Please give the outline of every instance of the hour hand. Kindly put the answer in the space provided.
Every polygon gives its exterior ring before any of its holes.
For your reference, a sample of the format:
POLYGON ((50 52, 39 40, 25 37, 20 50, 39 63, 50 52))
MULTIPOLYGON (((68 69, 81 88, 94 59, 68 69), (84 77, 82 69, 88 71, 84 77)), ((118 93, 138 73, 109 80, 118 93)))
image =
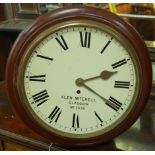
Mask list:
POLYGON ((100 75, 100 78, 104 80, 107 80, 115 74, 118 72, 116 71, 112 72, 110 71, 104 70, 106 71, 102 71, 100 75))
MULTIPOLYGON (((117 71, 111 72, 113 71, 109 71, 105 70, 101 72, 100 75, 86 79, 83 80, 82 78, 83 82, 93 81, 91 80, 99 79, 100 78, 104 80, 108 80, 110 78, 115 74, 117 73, 117 71)), ((80 79, 80 78, 79 77, 79 79, 80 79)))

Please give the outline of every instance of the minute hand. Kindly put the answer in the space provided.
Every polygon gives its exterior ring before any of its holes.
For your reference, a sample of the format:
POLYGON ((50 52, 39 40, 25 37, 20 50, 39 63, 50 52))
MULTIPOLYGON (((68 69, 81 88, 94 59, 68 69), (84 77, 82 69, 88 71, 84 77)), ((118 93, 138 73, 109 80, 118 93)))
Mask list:
POLYGON ((91 88, 84 83, 85 81, 84 80, 80 78, 80 79, 77 80, 76 83, 78 86, 82 86, 94 94, 107 103, 110 103, 111 105, 110 101, 105 98, 99 94, 91 88))

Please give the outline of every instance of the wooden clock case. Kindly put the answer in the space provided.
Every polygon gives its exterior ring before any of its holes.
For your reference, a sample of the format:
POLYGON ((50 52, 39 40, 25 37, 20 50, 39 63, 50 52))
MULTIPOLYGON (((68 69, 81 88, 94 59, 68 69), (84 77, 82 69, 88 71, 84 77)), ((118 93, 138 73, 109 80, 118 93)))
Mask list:
POLYGON ((132 27, 117 16, 107 11, 95 8, 87 7, 66 7, 68 8, 58 9, 53 11, 45 14, 36 19, 34 22, 21 33, 14 44, 9 56, 7 65, 6 74, 6 78, 8 93, 13 106, 15 110, 21 119, 32 129, 44 137, 50 140, 54 143, 61 146, 70 147, 83 147, 95 145, 107 142, 120 134, 129 128, 136 120, 144 109, 146 103, 150 93, 152 81, 152 74, 151 63, 147 49, 142 39, 132 27), (136 54, 139 60, 141 71, 142 79, 141 88, 138 94, 134 107, 126 118, 115 128, 111 131, 97 137, 84 139, 74 139, 72 138, 68 139, 64 137, 59 136, 46 131, 37 124, 34 120, 30 118, 27 112, 22 105, 22 102, 18 93, 17 86, 17 73, 19 64, 22 57, 26 48, 37 35, 41 32, 50 27, 62 22, 66 21, 79 20, 91 20, 103 23, 114 29, 127 39, 131 44, 137 53, 136 54))

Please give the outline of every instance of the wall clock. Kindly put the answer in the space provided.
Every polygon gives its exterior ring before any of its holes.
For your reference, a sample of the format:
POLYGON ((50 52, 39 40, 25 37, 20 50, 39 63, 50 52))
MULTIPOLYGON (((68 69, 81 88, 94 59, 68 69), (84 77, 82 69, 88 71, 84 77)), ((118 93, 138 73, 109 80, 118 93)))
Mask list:
POLYGON ((15 110, 20 117, 28 126, 41 135, 47 138, 56 144, 63 146, 81 147, 94 145, 106 142, 120 134, 131 126, 136 120, 144 108, 150 92, 152 78, 151 65, 146 47, 143 41, 133 28, 117 16, 104 10, 88 7, 66 7, 68 8, 58 9, 49 13, 45 14, 37 19, 20 34, 13 47, 8 60, 6 78, 9 96, 15 110))

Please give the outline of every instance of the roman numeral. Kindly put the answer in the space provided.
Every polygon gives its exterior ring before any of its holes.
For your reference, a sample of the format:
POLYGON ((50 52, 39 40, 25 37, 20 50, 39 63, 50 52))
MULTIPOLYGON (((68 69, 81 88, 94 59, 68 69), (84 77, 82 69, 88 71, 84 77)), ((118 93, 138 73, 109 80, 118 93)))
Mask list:
POLYGON ((100 125, 102 126, 103 121, 98 114, 94 111, 95 115, 97 119, 101 124, 100 125))
POLYGON ((123 65, 127 63, 126 59, 122 59, 124 60, 121 60, 113 64, 112 65, 113 70, 114 69, 123 65))
POLYGON ((62 112, 62 110, 57 106, 56 106, 48 117, 50 119, 50 123, 53 121, 56 123, 58 120, 62 112))
MULTIPOLYGON (((79 128, 79 116, 77 114, 73 113, 72 126, 73 128, 79 128)), ((75 129, 75 130, 76 130, 77 129, 75 129)))
POLYGON ((35 94, 35 95, 32 96, 32 97, 34 101, 34 102, 31 103, 37 103, 37 106, 39 106, 48 100, 49 100, 49 96, 47 92, 47 90, 44 90, 40 92, 35 94))
POLYGON ((114 110, 117 111, 121 108, 122 110, 124 109, 120 107, 123 106, 121 105, 123 104, 114 98, 110 96, 109 101, 111 101, 105 104, 107 105, 114 110))
MULTIPOLYGON (((37 54, 37 57, 48 60, 53 61, 54 59, 49 57, 37 54)), ((37 51, 34 52, 37 53, 37 51)))
POLYGON ((89 32, 84 32, 84 35, 80 30, 80 38, 81 46, 83 47, 90 48, 91 37, 91 33, 89 32))
POLYGON ((55 38, 56 40, 63 49, 64 50, 65 50, 69 49, 67 43, 66 45, 66 41, 65 41, 63 36, 61 34, 59 40, 58 37, 55 38))
POLYGON ((44 82, 45 82, 46 78, 45 80, 46 76, 47 75, 36 75, 34 76, 26 76, 27 79, 28 77, 30 81, 44 82))
POLYGON ((111 42, 113 38, 113 36, 106 44, 103 49, 102 49, 100 53, 102 54, 109 45, 111 42))
POLYGON ((115 83, 114 87, 117 88, 124 88, 129 89, 130 83, 131 82, 123 81, 115 81, 115 83))

